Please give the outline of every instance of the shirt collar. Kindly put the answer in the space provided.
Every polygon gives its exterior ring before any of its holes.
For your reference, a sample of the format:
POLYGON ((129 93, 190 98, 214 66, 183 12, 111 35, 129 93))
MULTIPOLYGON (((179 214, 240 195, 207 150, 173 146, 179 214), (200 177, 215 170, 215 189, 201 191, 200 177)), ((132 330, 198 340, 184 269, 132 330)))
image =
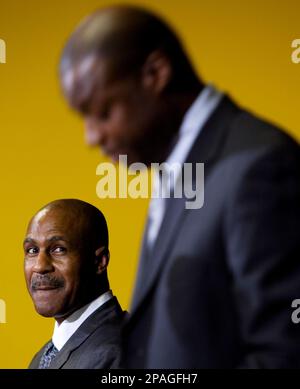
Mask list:
POLYGON ((94 313, 98 309, 113 297, 112 291, 108 291, 103 294, 91 302, 76 311, 63 321, 60 325, 56 322, 55 323, 52 341, 55 347, 60 351, 67 342, 88 317, 94 313))
MULTIPOLYGON (((177 180, 180 169, 175 169, 175 163, 178 168, 178 164, 182 165, 186 160, 196 139, 215 110, 223 97, 223 94, 217 90, 214 86, 209 84, 201 91, 184 116, 182 123, 179 130, 177 142, 163 165, 163 167, 168 173, 173 172, 173 178, 170 182, 172 188, 174 183, 177 180)), ((154 174, 154 182, 152 196, 157 197, 160 190, 160 180, 156 171, 154 174)))
POLYGON ((214 86, 209 84, 203 89, 185 114, 179 130, 178 140, 172 151, 167 159, 166 163, 171 163, 175 162, 184 163, 197 137, 212 114, 219 104, 223 96, 223 94, 217 90, 214 86))

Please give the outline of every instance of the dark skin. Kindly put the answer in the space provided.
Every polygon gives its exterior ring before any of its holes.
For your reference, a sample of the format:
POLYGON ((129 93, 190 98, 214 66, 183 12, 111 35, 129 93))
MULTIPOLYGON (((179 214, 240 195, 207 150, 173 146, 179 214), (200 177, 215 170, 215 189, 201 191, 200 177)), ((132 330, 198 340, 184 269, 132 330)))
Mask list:
POLYGON ((121 154, 127 154, 129 163, 142 162, 148 166, 153 162, 164 162, 177 139, 179 128, 184 115, 199 93, 202 87, 201 82, 196 82, 190 90, 170 93, 166 90, 172 77, 172 65, 166 56, 158 50, 150 54, 141 69, 125 79, 112 79, 108 61, 98 56, 90 56, 82 59, 78 64, 61 75, 61 81, 64 93, 70 105, 83 116, 85 125, 85 137, 87 145, 100 147, 103 152, 116 161, 121 154))
POLYGON ((24 268, 27 287, 35 306, 36 311, 41 315, 47 317, 54 317, 59 324, 75 311, 93 300, 103 293, 108 290, 108 284, 101 282, 101 277, 105 277, 109 258, 108 250, 104 246, 88 250, 85 244, 87 231, 86 227, 87 221, 84 215, 74 217, 70 209, 49 206, 38 213, 29 224, 24 244, 24 251, 25 255, 24 268))

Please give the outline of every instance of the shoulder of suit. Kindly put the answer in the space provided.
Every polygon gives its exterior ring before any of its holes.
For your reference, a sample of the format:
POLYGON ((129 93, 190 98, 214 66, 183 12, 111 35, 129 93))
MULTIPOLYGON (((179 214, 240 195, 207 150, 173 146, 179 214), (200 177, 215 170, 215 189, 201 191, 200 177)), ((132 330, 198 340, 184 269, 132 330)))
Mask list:
POLYGON ((89 317, 86 320, 81 327, 85 327, 88 331, 90 327, 92 330, 91 337, 97 337, 98 340, 105 343, 105 344, 110 342, 110 339, 114 339, 119 336, 120 331, 126 316, 126 312, 123 311, 116 298, 114 297, 97 310, 89 317))
POLYGON ((48 341, 47 341, 41 349, 35 354, 30 363, 28 369, 36 369, 38 366, 42 355, 46 347, 50 340, 48 341))
POLYGON ((299 146, 296 140, 284 129, 245 110, 240 110, 231 123, 230 130, 228 138, 228 142, 237 143, 238 141, 240 145, 246 145, 249 147, 264 147, 272 148, 281 146, 293 148, 299 146))
POLYGON ((230 166, 233 164, 234 168, 243 169, 249 165, 260 159, 265 155, 274 155, 275 160, 277 155, 293 155, 297 160, 299 157, 299 143, 289 135, 286 131, 267 121, 258 117, 251 113, 238 107, 228 125, 222 144, 219 155, 219 161, 225 162, 225 166, 230 166))

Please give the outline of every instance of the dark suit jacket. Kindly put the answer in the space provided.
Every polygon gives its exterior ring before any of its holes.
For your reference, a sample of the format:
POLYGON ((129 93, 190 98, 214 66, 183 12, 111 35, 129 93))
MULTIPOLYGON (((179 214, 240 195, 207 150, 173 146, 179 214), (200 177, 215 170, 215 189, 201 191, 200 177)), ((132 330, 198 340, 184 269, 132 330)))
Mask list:
POLYGON ((300 158, 299 145, 277 128, 257 118, 236 106, 229 98, 225 97, 200 133, 186 162, 205 162, 205 195, 204 206, 197 210, 185 210, 185 199, 168 199, 165 216, 157 239, 151 251, 143 244, 131 315, 125 327, 124 336, 124 366, 131 368, 231 368, 241 367, 268 368, 300 367, 300 327, 291 322, 292 300, 300 297, 300 158))
MULTIPOLYGON (((113 368, 118 368, 119 366, 121 352, 120 341, 120 332, 124 314, 115 296, 114 297, 89 316, 86 320, 73 335, 64 346, 52 362, 49 369, 90 369, 113 368)), ((46 344, 34 357, 29 367, 31 369, 37 369, 46 344)))

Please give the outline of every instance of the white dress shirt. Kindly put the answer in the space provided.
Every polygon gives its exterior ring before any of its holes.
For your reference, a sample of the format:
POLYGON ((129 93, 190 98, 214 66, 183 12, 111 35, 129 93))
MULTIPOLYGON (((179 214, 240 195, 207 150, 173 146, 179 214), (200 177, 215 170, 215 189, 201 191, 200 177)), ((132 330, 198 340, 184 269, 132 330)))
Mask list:
POLYGON ((108 291, 103 294, 90 303, 76 311, 72 314, 65 320, 59 325, 56 321, 55 323, 54 330, 52 341, 55 347, 60 351, 67 342, 71 337, 90 315, 91 315, 99 308, 113 297, 112 291, 108 291))
MULTIPOLYGON (((185 115, 178 134, 178 140, 172 151, 166 161, 166 166, 176 163, 182 165, 185 161, 196 139, 206 123, 219 104, 223 96, 223 94, 216 90, 212 85, 209 85, 204 88, 188 110, 185 115)), ((149 207, 148 214, 148 230, 147 239, 149 247, 153 246, 162 222, 165 210, 165 199, 164 193, 170 193, 170 188, 161 187, 158 174, 154 174, 154 179, 152 197, 149 207)), ((173 176, 172 180, 169 181, 172 188, 178 177, 180 170, 172 170, 173 176)))

